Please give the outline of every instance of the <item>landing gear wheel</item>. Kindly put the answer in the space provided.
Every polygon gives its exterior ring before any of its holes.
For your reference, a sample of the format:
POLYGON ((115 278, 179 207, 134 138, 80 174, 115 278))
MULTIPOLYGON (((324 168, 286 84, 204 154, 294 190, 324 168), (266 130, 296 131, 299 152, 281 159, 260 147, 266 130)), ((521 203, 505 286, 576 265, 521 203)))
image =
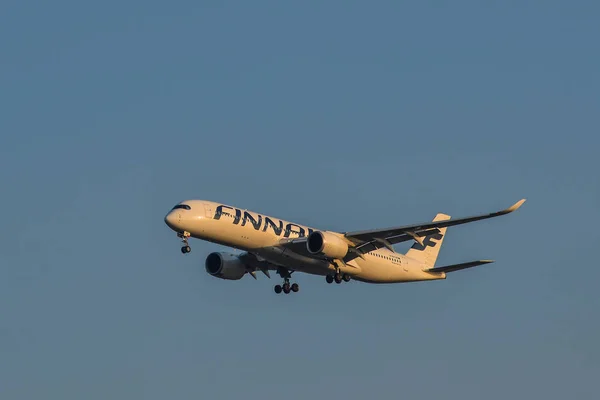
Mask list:
POLYGON ((349 282, 351 280, 351 276, 347 274, 343 274, 343 277, 342 278, 344 282, 349 282))
POLYGON ((334 279, 332 275, 327 275, 326 277, 326 281, 329 285, 330 284, 332 283, 334 279))
POLYGON ((297 283, 293 283, 291 286, 291 290, 295 293, 299 291, 299 285, 297 283))
POLYGON ((274 289, 275 293, 280 294, 282 292, 282 288, 281 285, 275 285, 274 289))
POLYGON ((298 285, 296 284, 291 285, 290 283, 291 273, 294 271, 291 271, 285 268, 279 267, 277 270, 277 274, 279 274, 283 279, 283 283, 281 286, 279 285, 276 286, 280 287, 278 294, 282 291, 286 294, 288 294, 292 291, 296 293, 299 289, 298 285))
POLYGON ((339 273, 335 275, 334 279, 337 284, 340 284, 342 282, 342 278, 341 273, 340 275, 339 273))
POLYGON ((179 232, 181 233, 177 233, 177 236, 182 239, 183 244, 184 244, 182 248, 181 247, 181 252, 184 254, 191 252, 191 249, 188 243, 188 238, 191 236, 189 232, 179 232))

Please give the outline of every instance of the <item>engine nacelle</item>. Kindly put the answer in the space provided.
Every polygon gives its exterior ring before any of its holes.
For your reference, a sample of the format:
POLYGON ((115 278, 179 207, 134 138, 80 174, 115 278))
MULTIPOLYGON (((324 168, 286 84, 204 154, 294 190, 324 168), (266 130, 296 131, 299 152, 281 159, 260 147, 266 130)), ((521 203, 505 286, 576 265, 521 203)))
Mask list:
POLYGON ((312 254, 321 254, 334 259, 341 259, 345 257, 348 252, 348 244, 340 237, 331 233, 327 232, 314 231, 307 237, 307 250, 312 254))
POLYGON ((222 279, 233 280, 238 280, 242 278, 246 272, 246 265, 240 261, 238 257, 234 255, 225 253, 213 252, 206 257, 205 264, 205 270, 211 275, 222 279))

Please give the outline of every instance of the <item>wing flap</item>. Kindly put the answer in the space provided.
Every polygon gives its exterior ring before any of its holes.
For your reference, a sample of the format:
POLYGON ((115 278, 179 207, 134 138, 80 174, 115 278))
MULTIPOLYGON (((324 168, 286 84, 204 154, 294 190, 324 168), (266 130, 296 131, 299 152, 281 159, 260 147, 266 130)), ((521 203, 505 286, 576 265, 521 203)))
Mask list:
POLYGON ((429 272, 433 272, 438 273, 442 272, 446 273, 453 272, 464 269, 478 266, 494 262, 494 260, 478 260, 464 263, 456 264, 428 269, 425 271, 429 272))

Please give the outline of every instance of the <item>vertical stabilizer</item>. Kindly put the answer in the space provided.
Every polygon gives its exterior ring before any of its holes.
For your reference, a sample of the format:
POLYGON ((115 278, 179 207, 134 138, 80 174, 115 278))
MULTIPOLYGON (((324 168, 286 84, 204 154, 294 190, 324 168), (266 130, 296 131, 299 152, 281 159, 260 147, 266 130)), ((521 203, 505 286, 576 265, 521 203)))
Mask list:
MULTIPOLYGON (((407 252, 405 256, 418 261, 424 264, 430 268, 434 267, 436 261, 446 232, 446 227, 443 228, 438 228, 439 232, 428 235, 424 237, 421 237, 423 244, 417 243, 415 242, 407 252)), ((439 212, 433 220, 434 222, 439 221, 450 220, 450 216, 439 212)))

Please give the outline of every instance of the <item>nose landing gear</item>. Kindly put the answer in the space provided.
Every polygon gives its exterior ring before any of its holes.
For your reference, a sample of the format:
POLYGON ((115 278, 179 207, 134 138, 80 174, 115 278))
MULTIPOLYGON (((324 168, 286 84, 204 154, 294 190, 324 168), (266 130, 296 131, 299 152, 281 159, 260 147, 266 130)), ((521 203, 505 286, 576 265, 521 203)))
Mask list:
POLYGON ((181 247, 181 252, 184 254, 191 252, 191 247, 189 246, 188 239, 191 235, 189 232, 182 232, 178 233, 177 232, 177 236, 182 239, 182 241, 184 244, 185 245, 181 247))

